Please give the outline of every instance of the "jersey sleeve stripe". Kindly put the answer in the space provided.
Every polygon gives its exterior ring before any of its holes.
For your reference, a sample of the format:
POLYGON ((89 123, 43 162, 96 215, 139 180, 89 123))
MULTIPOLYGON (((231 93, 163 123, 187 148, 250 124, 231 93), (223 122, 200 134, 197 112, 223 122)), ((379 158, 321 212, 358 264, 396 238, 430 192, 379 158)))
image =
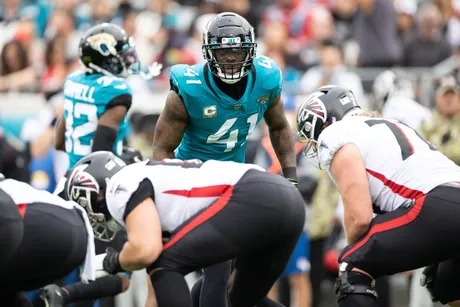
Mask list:
POLYGON ((416 199, 424 195, 425 194, 421 191, 412 189, 407 187, 403 185, 401 185, 387 178, 382 174, 372 170, 366 168, 367 173, 379 180, 386 186, 394 193, 397 194, 402 197, 409 199, 416 199))
POLYGON ((233 186, 225 184, 223 185, 219 185, 200 187, 195 187, 189 190, 167 190, 162 193, 167 194, 168 194, 190 198, 209 197, 218 197, 224 194, 228 189, 232 187, 233 186))
POLYGON ((378 224, 374 224, 365 236, 359 241, 352 245, 350 249, 344 251, 339 258, 339 262, 346 262, 346 258, 356 251, 364 246, 374 234, 387 231, 404 226, 412 222, 419 214, 422 209, 423 205, 426 196, 425 194, 417 199, 414 206, 408 211, 404 211, 400 216, 396 216, 391 213, 387 213, 389 220, 383 222, 378 224))
POLYGON ((207 221, 222 210, 229 202, 233 192, 233 186, 227 186, 227 188, 220 198, 215 202, 203 211, 197 215, 192 219, 174 235, 171 238, 163 247, 163 251, 167 249, 173 245, 193 230, 202 224, 207 221))

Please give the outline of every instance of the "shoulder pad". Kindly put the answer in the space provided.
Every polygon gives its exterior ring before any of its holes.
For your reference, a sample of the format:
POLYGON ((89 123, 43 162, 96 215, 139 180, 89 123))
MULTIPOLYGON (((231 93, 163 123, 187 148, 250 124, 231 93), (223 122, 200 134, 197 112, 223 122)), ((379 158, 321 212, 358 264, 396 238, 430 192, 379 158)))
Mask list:
POLYGON ((203 73, 203 67, 205 64, 201 63, 192 66, 183 64, 180 64, 172 66, 170 72, 170 79, 173 85, 177 87, 180 95, 183 97, 186 96, 199 96, 201 92, 197 89, 206 84, 205 83, 203 73))
POLYGON ((255 65, 257 82, 260 83, 265 90, 275 92, 277 96, 281 90, 283 82, 282 73, 279 67, 276 62, 272 59, 268 57, 264 56, 259 56, 254 59, 253 65, 255 65))
POLYGON ((132 91, 130 87, 126 82, 125 79, 111 76, 102 76, 95 80, 98 87, 98 96, 102 96, 105 101, 110 101, 114 98, 121 95, 128 95, 132 96, 132 91))

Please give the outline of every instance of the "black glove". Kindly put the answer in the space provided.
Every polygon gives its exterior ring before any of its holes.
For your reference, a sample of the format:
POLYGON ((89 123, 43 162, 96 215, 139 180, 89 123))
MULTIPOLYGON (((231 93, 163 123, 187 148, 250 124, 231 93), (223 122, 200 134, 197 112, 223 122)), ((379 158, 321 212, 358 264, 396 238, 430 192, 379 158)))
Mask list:
POLYGON ((109 246, 106 250, 106 255, 104 259, 103 260, 103 270, 110 274, 115 274, 119 272, 122 272, 123 270, 121 267, 119 260, 119 252, 117 252, 114 248, 110 247, 109 246))
POLYGON ((436 298, 435 289, 435 284, 438 266, 438 264, 437 264, 426 267, 423 271, 421 279, 420 280, 420 284, 422 287, 426 287, 426 288, 430 294, 433 302, 437 302, 439 300, 436 298))
POLYGON ((138 162, 141 162, 143 159, 142 155, 140 151, 134 148, 125 146, 124 148, 123 146, 123 151, 121 157, 121 158, 127 165, 138 162))

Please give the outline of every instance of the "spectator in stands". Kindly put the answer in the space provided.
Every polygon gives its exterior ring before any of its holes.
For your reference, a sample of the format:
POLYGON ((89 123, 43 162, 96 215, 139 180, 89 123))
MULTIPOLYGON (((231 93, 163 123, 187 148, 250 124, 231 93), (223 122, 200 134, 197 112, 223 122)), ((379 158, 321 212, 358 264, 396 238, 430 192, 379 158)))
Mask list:
POLYGON ((436 108, 433 112, 432 119, 422 124, 421 131, 422 135, 430 142, 435 145, 438 150, 444 154, 458 165, 460 165, 460 87, 454 78, 449 76, 441 79, 437 87, 435 96, 436 108))
MULTIPOLYGON (((327 40, 331 41, 335 40, 335 32, 333 20, 332 16, 329 10, 321 6, 314 6, 311 10, 311 24, 310 29, 311 33, 310 38, 308 42, 305 47, 300 50, 299 55, 301 62, 309 68, 318 64, 320 60, 320 51, 322 47, 322 42, 327 40)), ((341 42, 337 41, 335 42, 341 45, 341 42)), ((295 66, 300 69, 302 67, 295 66)))
POLYGON ((38 88, 36 83, 37 77, 36 73, 29 63, 27 52, 23 44, 17 40, 12 40, 4 45, 0 57, 0 92, 15 91, 36 91, 38 88))
POLYGON ((353 28, 354 36, 358 43, 360 48, 359 55, 359 65, 365 67, 373 66, 390 67, 399 63, 402 56, 402 50, 400 41, 398 35, 398 29, 396 12, 393 5, 393 1, 385 0, 357 0, 358 8, 357 14, 355 18, 353 28))
POLYGON ((41 89, 44 94, 46 99, 48 99, 55 94, 62 90, 63 84, 68 72, 67 68, 66 49, 67 47, 65 38, 61 36, 55 36, 52 40, 48 41, 45 52, 44 60, 45 62, 45 67, 44 71, 41 76, 41 89))
POLYGON ((80 39, 82 33, 75 31, 75 21, 72 13, 64 10, 55 10, 51 15, 45 31, 45 37, 50 40, 57 36, 61 36, 66 42, 66 59, 72 59, 78 57, 78 46, 80 39))
POLYGON ((252 9, 252 4, 250 0, 234 0, 228 1, 220 1, 221 11, 226 12, 224 11, 234 12, 244 17, 254 27, 255 33, 258 33, 258 26, 261 20, 260 16, 256 14, 252 9))
POLYGON ((417 33, 408 42, 404 47, 404 57, 403 64, 404 66, 419 67, 429 67, 437 64, 449 57, 451 54, 451 49, 446 39, 442 33, 442 16, 438 8, 433 4, 427 4, 421 8, 419 14, 417 22, 417 33))
POLYGON ((309 41, 311 33, 311 21, 310 6, 301 0, 276 0, 275 3, 268 7, 264 13, 262 25, 263 26, 262 31, 267 31, 263 29, 272 23, 281 23, 285 25, 288 30, 289 39, 286 43, 293 52, 297 52, 309 41))
POLYGON ((356 13, 357 9, 357 0, 334 0, 330 2, 332 3, 331 11, 334 22, 334 35, 339 42, 345 42, 351 39, 353 35, 352 33, 353 19, 356 13))
POLYGON ((203 32, 209 20, 213 18, 217 14, 213 13, 207 13, 198 16, 193 24, 194 28, 192 34, 186 44, 185 48, 193 57, 195 63, 206 61, 203 56, 202 49, 201 50, 202 42, 203 32))
POLYGON ((413 35, 414 25, 414 20, 417 10, 417 0, 395 0, 395 7, 397 14, 398 30, 399 36, 403 42, 404 42, 413 35))
POLYGON ((452 48, 458 51, 460 44, 460 1, 452 1, 452 5, 453 11, 452 15, 449 19, 447 23, 447 31, 446 36, 452 48))
POLYGON ((320 65, 310 68, 303 76, 301 82, 301 91, 307 93, 319 87, 330 84, 345 87, 351 89, 362 106, 367 109, 367 100, 365 96, 360 77, 356 74, 348 70, 343 64, 343 56, 342 51, 339 45, 332 41, 324 41, 320 50, 320 65))

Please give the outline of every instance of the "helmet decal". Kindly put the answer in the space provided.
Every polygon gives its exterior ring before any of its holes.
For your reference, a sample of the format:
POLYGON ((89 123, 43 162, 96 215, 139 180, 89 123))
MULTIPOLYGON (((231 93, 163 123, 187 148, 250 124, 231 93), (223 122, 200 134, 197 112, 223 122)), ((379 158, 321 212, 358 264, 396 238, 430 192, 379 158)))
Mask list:
POLYGON ((117 42, 114 36, 108 33, 99 33, 92 36, 91 36, 87 39, 93 49, 98 51, 99 52, 104 56, 114 55, 118 54, 115 48, 117 42))

